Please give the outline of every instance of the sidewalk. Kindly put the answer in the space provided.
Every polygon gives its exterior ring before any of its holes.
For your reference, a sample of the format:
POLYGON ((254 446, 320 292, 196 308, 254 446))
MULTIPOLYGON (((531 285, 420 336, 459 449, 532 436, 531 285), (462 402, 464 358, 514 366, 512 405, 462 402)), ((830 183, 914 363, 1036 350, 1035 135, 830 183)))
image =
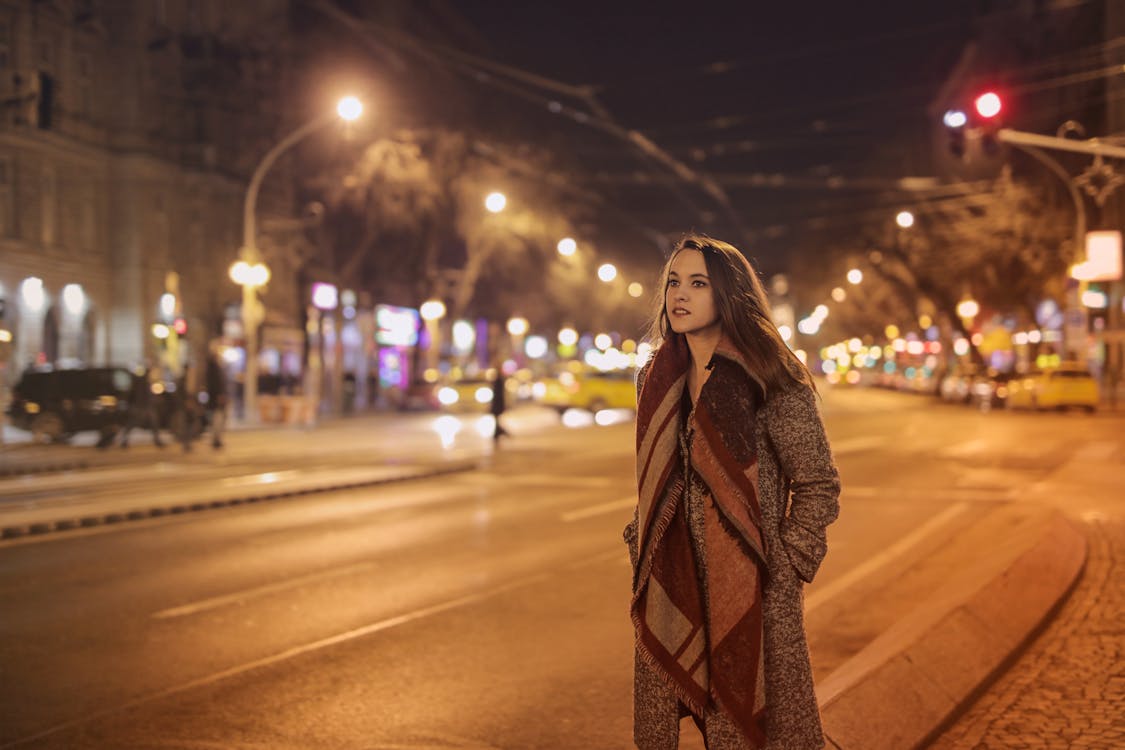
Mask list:
POLYGON ((12 430, 21 439, 6 443, 0 450, 0 539, 9 539, 308 494, 426 478, 476 468, 480 457, 471 450, 426 452, 410 449, 426 441, 427 430, 422 425, 394 421, 395 415, 368 415, 333 420, 312 429, 277 425, 237 427, 228 434, 225 447, 214 451, 207 440, 197 441, 189 453, 173 442, 157 449, 148 432, 134 434, 127 450, 115 444, 103 450, 95 448, 96 434, 79 434, 71 444, 35 445, 27 434, 12 430), (165 480, 159 494, 153 492, 151 482, 137 482, 154 471, 165 480))
MULTIPOLYGON (((946 585, 932 585, 927 602, 908 613, 817 686, 830 748, 868 750, 934 747, 943 750, 989 750, 993 748, 1125 748, 1125 587, 1121 583, 1125 570, 1125 451, 1120 442, 1088 444, 1044 479, 1025 488, 1007 510, 1032 514, 1024 521, 1008 527, 997 523, 996 512, 974 524, 971 549, 943 573, 946 585), (992 533, 982 540, 977 532, 992 524, 992 533)), ((903 570, 898 574, 920 580, 917 571, 903 570)))
POLYGON ((1080 582, 1059 613, 1023 656, 979 698, 967 713, 931 745, 932 750, 1015 748, 1098 748, 1104 750, 1125 747, 1125 549, 1125 520, 1091 522, 1084 528, 1090 545, 1088 562, 1080 582))

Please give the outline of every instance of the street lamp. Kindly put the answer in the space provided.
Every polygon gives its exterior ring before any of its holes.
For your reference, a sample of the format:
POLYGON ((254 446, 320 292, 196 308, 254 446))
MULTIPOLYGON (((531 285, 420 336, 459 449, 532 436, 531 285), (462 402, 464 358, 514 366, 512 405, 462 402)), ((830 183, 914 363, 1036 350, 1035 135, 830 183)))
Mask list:
POLYGON ((258 361, 257 331, 264 317, 264 308, 258 297, 257 290, 269 280, 269 269, 261 261, 260 252, 256 244, 256 202, 263 178, 282 153, 313 132, 334 122, 339 118, 352 122, 361 115, 363 107, 356 97, 346 97, 338 102, 336 111, 312 119, 292 132, 270 150, 262 159, 253 173, 245 195, 243 217, 243 244, 239 251, 240 260, 230 268, 230 277, 242 287, 242 310, 243 332, 246 343, 246 361, 244 391, 244 419, 252 423, 257 421, 258 361))
POLYGON ((506 196, 500 192, 492 192, 485 198, 485 205, 488 211, 492 213, 498 213, 504 210, 507 202, 506 196))
POLYGON ((560 255, 569 257, 574 255, 577 249, 577 242, 572 238, 566 237, 557 242, 557 250, 560 255))
POLYGON ((420 307, 419 312, 425 324, 429 340, 427 363, 427 369, 436 371, 439 364, 440 330, 440 322, 446 313, 446 306, 440 300, 432 299, 423 303, 420 307))
POLYGON ((519 316, 513 316, 507 322, 506 327, 511 339, 510 343, 513 355, 518 363, 522 362, 523 341, 525 336, 529 330, 529 322, 526 318, 519 316))

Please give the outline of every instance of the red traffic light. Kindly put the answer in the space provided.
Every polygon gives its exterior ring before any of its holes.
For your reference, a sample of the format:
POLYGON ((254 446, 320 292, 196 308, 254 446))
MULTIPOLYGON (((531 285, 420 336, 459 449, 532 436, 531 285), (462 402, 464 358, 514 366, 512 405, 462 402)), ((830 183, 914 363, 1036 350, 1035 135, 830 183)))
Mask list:
POLYGON ((179 317, 174 320, 172 328, 178 336, 184 336, 187 332, 187 323, 185 319, 181 317, 179 317))
POLYGON ((978 96, 974 101, 974 107, 977 114, 982 118, 989 119, 996 117, 1001 111, 1003 107, 1001 98, 995 92, 989 91, 978 96))

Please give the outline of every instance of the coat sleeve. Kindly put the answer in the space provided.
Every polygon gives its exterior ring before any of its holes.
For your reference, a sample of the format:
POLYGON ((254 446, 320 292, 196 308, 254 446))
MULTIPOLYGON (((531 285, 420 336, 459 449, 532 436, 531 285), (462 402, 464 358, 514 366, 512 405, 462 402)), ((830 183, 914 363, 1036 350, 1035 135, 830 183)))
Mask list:
MULTIPOLYGON (((623 532, 623 538, 628 547, 631 561, 634 569, 636 568, 639 552, 637 548, 638 538, 638 525, 639 525, 637 509, 635 505, 634 510, 633 519, 627 524, 623 532)), ((649 367, 651 360, 637 371, 636 382, 637 399, 639 403, 640 393, 647 375, 649 367)))
POLYGON ((788 481, 790 496, 789 510, 781 525, 781 539, 791 563, 802 580, 811 583, 827 551, 826 527, 838 517, 839 507, 840 482, 812 389, 801 383, 776 394, 773 403, 767 405, 766 426, 784 476, 788 481))

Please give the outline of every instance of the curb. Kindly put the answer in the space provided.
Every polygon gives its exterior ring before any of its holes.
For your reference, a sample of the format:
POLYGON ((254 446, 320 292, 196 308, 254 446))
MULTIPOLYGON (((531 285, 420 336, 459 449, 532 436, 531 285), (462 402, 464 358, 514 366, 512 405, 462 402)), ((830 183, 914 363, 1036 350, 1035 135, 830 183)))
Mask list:
POLYGON ((288 489, 280 488, 269 489, 259 492, 244 492, 229 497, 197 502, 187 502, 111 511, 89 515, 64 517, 47 521, 0 527, 0 540, 6 540, 147 519, 217 509, 318 493, 397 483, 474 470, 479 466, 476 462, 460 462, 447 466, 437 467, 415 473, 349 482, 335 482, 288 489))
POLYGON ((77 459, 72 461, 63 461, 47 463, 29 464, 17 468, 10 466, 0 466, 0 479, 21 476, 81 470, 92 468, 93 464, 83 459, 77 459))
POLYGON ((843 750, 900 750, 924 747, 999 675, 1049 620, 1077 582, 1087 556, 1087 539, 1058 512, 1052 512, 1043 523, 1021 531, 1022 541, 1016 554, 999 572, 969 569, 968 574, 982 573, 976 584, 968 587, 954 582, 934 594, 925 604, 894 625, 816 686, 828 747, 843 750))

